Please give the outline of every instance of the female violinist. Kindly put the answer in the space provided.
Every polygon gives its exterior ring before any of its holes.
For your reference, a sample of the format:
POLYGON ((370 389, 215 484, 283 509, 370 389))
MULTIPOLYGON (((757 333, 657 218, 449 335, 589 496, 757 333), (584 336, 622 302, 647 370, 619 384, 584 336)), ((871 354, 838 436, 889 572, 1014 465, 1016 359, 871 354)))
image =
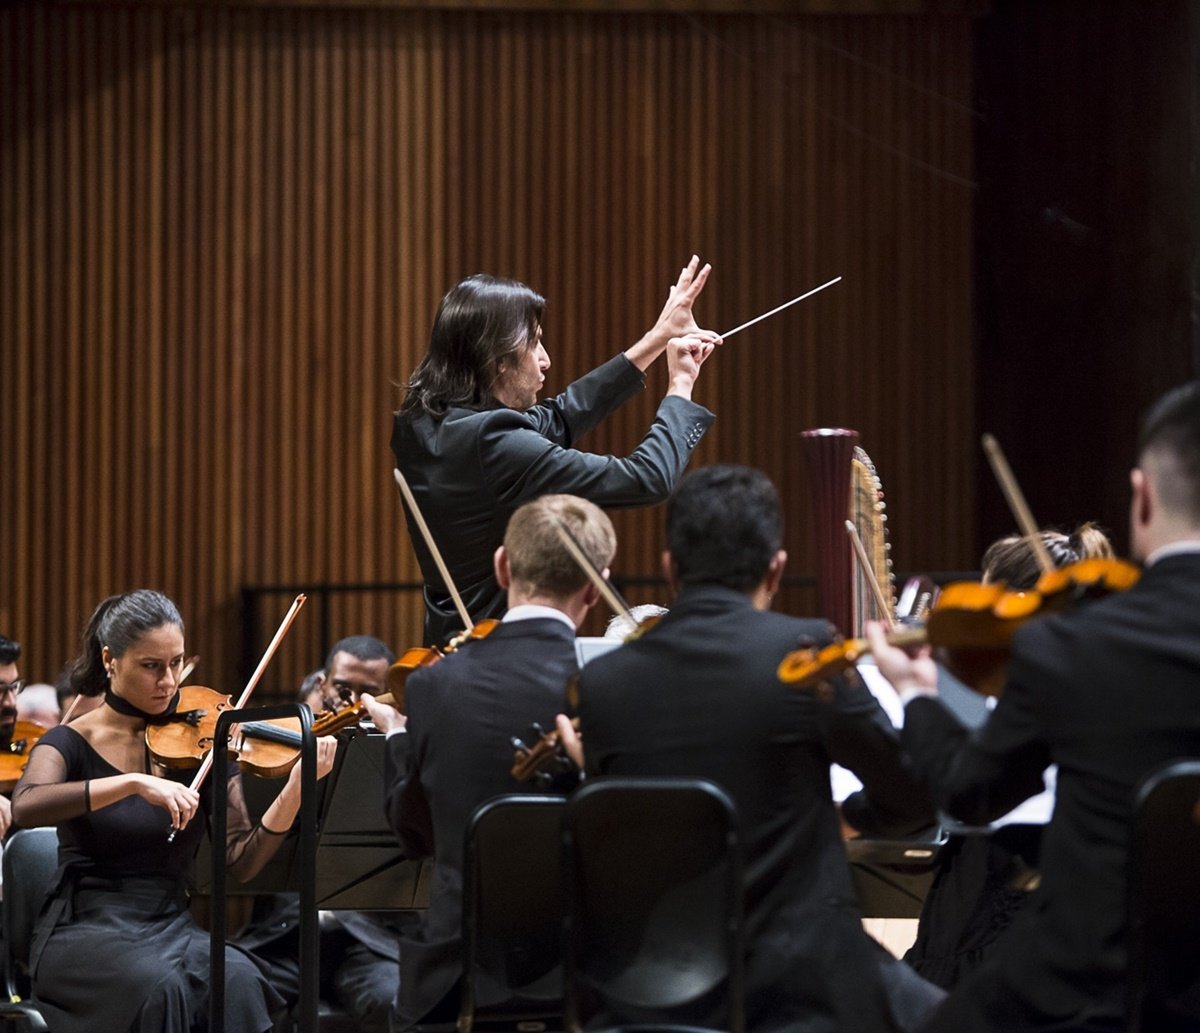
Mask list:
MULTIPOLYGON (((999 939, 1025 905, 1037 881, 1043 828, 1053 808, 1055 769, 1050 768, 1042 775, 1048 789, 997 821, 990 835, 952 835, 939 855, 934 880, 922 908, 916 941, 904 958, 922 977, 948 990, 990 956, 999 939)), ((1020 534, 996 540, 982 555, 983 584, 1003 584, 1013 591, 1031 591, 1044 573, 1033 541, 1020 534)), ((1088 559, 1112 559, 1114 552, 1106 535, 1092 523, 1085 523, 1069 534, 1048 530, 1039 531, 1039 543, 1055 569, 1064 569, 1088 559)), ((986 712, 979 696, 955 688, 953 683, 940 689, 954 706, 956 692, 963 697, 956 712, 966 715, 975 707, 979 723, 986 712)))
MULTIPOLYGON (((108 598, 97 607, 84 630, 82 653, 72 667, 73 685, 85 696, 103 695, 103 703, 68 726, 52 729, 41 738, 14 793, 14 819, 25 827, 58 825, 60 867, 35 933, 31 956, 34 996, 55 1033, 91 1033, 97 1029, 179 1033, 207 1025, 209 941, 187 910, 186 880, 204 830, 196 812, 208 803, 207 784, 196 793, 187 783, 153 773, 145 738, 146 726, 162 722, 175 708, 184 650, 184 624, 173 601, 157 591, 139 590, 108 598)), ((296 765, 281 791, 256 825, 250 823, 236 767, 229 783, 229 829, 225 860, 236 878, 247 880, 273 855, 300 808, 300 765, 296 765)), ((248 1033, 269 1030, 280 1000, 249 956, 234 947, 226 947, 226 1029, 248 1033)), ((318 778, 331 770, 336 743, 318 739, 318 778)))

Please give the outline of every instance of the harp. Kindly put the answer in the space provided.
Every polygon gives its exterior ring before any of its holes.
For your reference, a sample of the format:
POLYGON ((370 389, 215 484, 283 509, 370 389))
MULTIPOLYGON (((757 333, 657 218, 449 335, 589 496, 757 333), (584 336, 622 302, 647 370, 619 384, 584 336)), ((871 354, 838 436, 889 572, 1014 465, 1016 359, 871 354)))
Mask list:
POLYGON ((821 611, 845 636, 859 637, 867 620, 893 620, 895 616, 895 591, 887 529, 887 516, 881 484, 871 459, 858 444, 859 432, 843 428, 819 428, 800 433, 810 475, 814 505, 813 525, 817 564, 817 585, 821 611), (845 525, 848 519, 853 522, 863 543, 876 580, 888 605, 887 612, 883 613, 854 553, 845 525))

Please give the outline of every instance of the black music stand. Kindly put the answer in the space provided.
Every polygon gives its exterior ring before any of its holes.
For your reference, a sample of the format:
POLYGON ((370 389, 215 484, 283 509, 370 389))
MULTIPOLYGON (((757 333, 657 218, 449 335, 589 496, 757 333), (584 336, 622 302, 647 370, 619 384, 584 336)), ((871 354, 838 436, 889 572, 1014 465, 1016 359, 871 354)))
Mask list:
POLYGON ((226 915, 226 866, 223 862, 228 820, 228 752, 223 746, 230 741, 229 729, 234 722, 261 719, 299 717, 301 737, 301 806, 297 821, 299 825, 300 970, 302 974, 299 1007, 299 1033, 315 1033, 318 1002, 318 934, 315 889, 317 839, 316 759, 311 710, 303 704, 286 704, 275 707, 232 709, 219 715, 213 742, 213 843, 220 846, 222 863, 212 864, 212 910, 210 940, 210 1033, 224 1033, 226 915))
MULTIPOLYGON (((202 852, 195 883, 201 892, 212 887, 214 945, 218 928, 222 944, 225 937, 225 896, 299 891, 301 897, 300 956, 302 995, 297 1007, 301 1033, 315 1029, 318 1001, 319 942, 316 919, 318 909, 375 910, 407 910, 428 907, 433 862, 405 860, 383 811, 385 736, 353 728, 339 733, 340 746, 330 776, 311 784, 303 768, 304 800, 298 822, 270 862, 251 881, 228 888, 221 865, 220 878, 202 852), (312 924, 312 955, 305 955, 306 923, 312 924), (310 850, 305 842, 310 819, 315 843, 310 850), (306 876, 307 861, 313 861, 312 876, 306 876), (311 897, 306 900, 305 887, 311 888, 311 897)), ((238 713, 241 720, 295 715, 300 711, 306 750, 311 751, 312 776, 315 780, 315 741, 308 730, 312 717, 307 707, 293 704, 238 713)), ((278 791, 279 780, 245 779, 247 803, 253 817, 260 815, 278 791)), ((228 804, 222 790, 214 807, 213 841, 223 842, 216 820, 219 811, 224 829, 228 804)), ((218 953, 223 974, 224 954, 214 946, 214 963, 218 953)), ((225 786, 224 778, 214 770, 215 785, 225 786)))

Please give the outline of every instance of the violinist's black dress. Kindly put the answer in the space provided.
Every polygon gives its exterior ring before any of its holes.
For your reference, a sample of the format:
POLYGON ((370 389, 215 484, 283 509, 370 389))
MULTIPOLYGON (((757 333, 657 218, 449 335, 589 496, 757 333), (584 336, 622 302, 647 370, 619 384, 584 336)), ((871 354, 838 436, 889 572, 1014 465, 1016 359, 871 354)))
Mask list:
MULTIPOLYGON (((59 823, 60 867, 36 929, 31 954, 34 997, 54 1033, 92 1033, 129 1030, 139 1033, 173 1033, 208 1028, 209 935, 197 926, 187 909, 186 878, 203 833, 203 821, 195 820, 169 844, 167 813, 136 796, 59 823)), ((22 785, 50 789, 65 761, 67 782, 121 775, 73 729, 63 725, 47 731, 33 751, 22 785)), ((272 1027, 271 1012, 282 1004, 250 956, 233 947, 226 947, 226 1029, 232 1033, 259 1033, 272 1027)), ((273 852, 275 837, 261 827, 249 828, 239 777, 230 780, 230 867, 234 867, 262 851, 273 852)))

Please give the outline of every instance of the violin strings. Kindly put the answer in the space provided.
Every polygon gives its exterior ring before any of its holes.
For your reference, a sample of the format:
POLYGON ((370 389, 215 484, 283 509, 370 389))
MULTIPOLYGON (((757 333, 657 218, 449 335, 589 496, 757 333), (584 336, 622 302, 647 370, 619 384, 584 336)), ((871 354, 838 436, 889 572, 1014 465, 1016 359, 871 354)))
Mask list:
POLYGON ((768 318, 840 281, 843 277, 839 275, 825 283, 771 310, 760 315, 721 335, 722 339, 726 340, 731 336, 742 331, 759 322, 768 318))

